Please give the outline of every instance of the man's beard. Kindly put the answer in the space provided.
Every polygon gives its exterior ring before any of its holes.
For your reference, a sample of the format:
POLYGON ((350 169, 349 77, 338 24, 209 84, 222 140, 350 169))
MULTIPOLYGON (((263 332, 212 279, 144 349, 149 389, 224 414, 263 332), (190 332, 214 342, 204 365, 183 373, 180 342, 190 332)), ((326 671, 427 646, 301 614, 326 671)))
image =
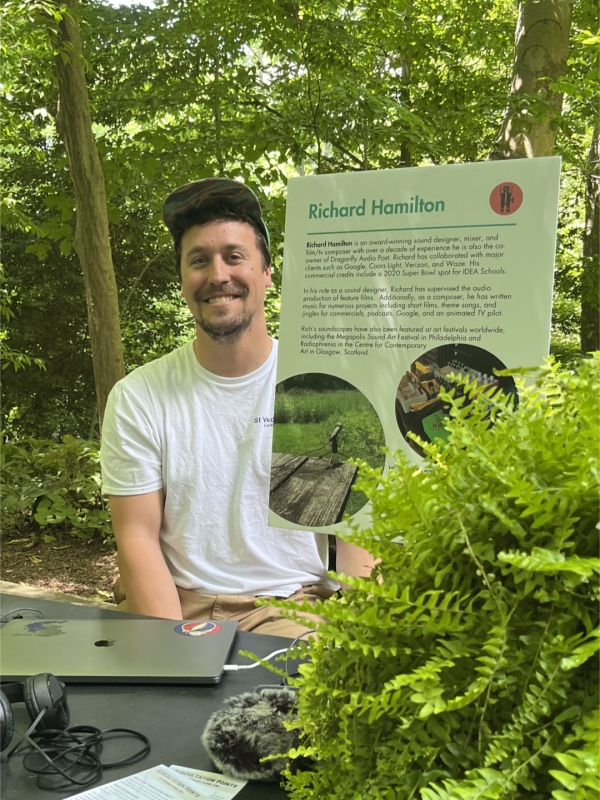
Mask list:
MULTIPOLYGON (((198 292, 194 297, 197 304, 197 314, 195 318, 198 325, 204 332, 216 342, 226 344, 234 343, 241 337, 242 333, 250 327, 254 316, 254 312, 247 308, 243 309, 240 314, 233 318, 225 318, 221 321, 215 321, 211 322, 206 319, 203 314, 204 300, 198 292)), ((238 289, 235 290, 238 296, 245 297, 248 293, 247 289, 242 292, 238 289)))

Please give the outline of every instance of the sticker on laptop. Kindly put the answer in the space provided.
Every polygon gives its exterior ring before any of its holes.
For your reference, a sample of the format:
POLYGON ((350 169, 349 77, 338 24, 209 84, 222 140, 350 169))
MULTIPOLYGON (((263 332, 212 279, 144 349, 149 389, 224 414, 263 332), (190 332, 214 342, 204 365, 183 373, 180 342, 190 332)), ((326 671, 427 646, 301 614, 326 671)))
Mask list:
POLYGON ((189 622, 181 624, 175 627, 175 632, 182 635, 197 636, 201 636, 213 634, 218 632, 222 629, 220 625, 211 621, 205 621, 203 622, 189 622))
POLYGON ((62 630, 62 626, 67 624, 67 620, 52 620, 48 621, 39 621, 27 624, 24 631, 25 632, 15 633, 11 635, 20 636, 27 636, 34 635, 37 637, 44 637, 64 635, 65 631, 62 630))

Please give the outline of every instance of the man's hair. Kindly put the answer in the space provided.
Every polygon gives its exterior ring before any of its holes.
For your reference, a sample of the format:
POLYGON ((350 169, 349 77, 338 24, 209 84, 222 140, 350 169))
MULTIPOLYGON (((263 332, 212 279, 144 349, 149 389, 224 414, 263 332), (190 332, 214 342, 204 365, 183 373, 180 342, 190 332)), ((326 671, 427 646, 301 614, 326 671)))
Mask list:
POLYGON ((214 202, 208 209, 193 210, 178 219, 178 227, 173 233, 175 249, 175 265, 178 276, 181 280, 181 241, 185 231, 194 226, 201 226, 212 222, 233 221, 245 223, 253 227, 257 246, 261 255, 262 267, 264 272, 271 264, 271 257, 268 243, 258 221, 249 214, 232 206, 225 201, 214 202))

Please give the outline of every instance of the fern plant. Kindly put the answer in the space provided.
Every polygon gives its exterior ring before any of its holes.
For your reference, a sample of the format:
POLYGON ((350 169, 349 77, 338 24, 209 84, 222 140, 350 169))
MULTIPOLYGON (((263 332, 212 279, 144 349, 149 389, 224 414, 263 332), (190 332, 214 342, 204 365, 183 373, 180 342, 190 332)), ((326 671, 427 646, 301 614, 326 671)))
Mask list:
MULTIPOLYGON (((363 465, 357 487, 372 500, 372 528, 352 534, 351 540, 381 560, 369 579, 342 578, 351 588, 341 597, 318 603, 315 610, 329 620, 318 627, 319 640, 309 649, 302 643, 297 652, 310 658, 301 668, 298 723, 302 745, 291 753, 286 785, 294 800, 475 800, 518 799, 585 800, 598 797, 598 666, 599 362, 597 357, 581 362, 577 372, 564 371, 550 361, 541 369, 509 372, 518 378, 519 404, 508 402, 501 394, 483 393, 469 406, 449 392, 442 397, 451 404, 450 446, 422 443, 432 471, 418 471, 397 452, 395 468, 384 475, 363 465), (315 761, 315 770, 294 772, 293 758, 310 755, 315 761)), ((314 607, 270 600, 293 620, 314 607)))

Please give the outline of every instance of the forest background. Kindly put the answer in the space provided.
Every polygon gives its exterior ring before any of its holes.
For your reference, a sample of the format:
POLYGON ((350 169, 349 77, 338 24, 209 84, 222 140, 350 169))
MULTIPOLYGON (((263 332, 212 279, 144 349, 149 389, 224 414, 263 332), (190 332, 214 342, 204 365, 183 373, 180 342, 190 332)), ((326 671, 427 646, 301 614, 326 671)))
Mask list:
POLYGON ((362 0, 157 0, 151 5, 114 6, 97 0, 3 0, 3 283, 2 287, 3 431, 6 513, 30 520, 33 532, 74 525, 83 537, 100 530, 110 537, 110 521, 99 497, 95 448, 106 395, 118 377, 192 339, 195 329, 179 295, 171 239, 161 218, 162 203, 173 187, 218 174, 241 179, 259 195, 272 238, 274 286, 267 296, 267 327, 277 336, 287 180, 296 175, 434 165, 503 158, 560 155, 563 159, 551 349, 564 362, 598 347, 598 10, 594 0, 362 0))

